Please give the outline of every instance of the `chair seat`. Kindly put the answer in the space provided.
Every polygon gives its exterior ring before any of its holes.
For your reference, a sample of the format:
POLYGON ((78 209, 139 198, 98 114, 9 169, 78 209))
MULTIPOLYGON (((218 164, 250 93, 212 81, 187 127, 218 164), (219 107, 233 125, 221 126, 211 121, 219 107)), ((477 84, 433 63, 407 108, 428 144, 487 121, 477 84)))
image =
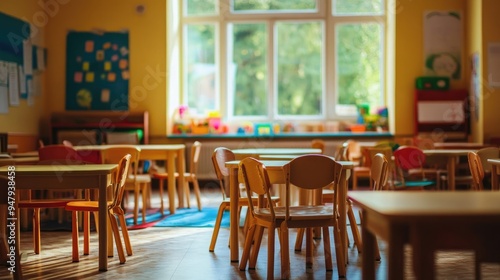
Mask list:
POLYGON ((18 205, 19 208, 63 208, 70 202, 74 201, 74 199, 72 200, 48 200, 43 199, 39 200, 21 201, 20 201, 18 205))
POLYGON ((99 208, 98 201, 73 201, 68 203, 67 202, 65 209, 68 211, 91 211, 89 212, 99 211, 99 208))
MULTIPOLYGON (((151 181, 151 176, 148 174, 137 174, 135 177, 136 182, 141 183, 150 183, 151 181)), ((128 181, 129 180, 133 180, 134 178, 134 175, 129 175, 128 181)))
MULTIPOLYGON (((290 220, 309 220, 313 219, 320 220, 329 219, 333 219, 333 207, 330 205, 320 205, 318 206, 291 206, 289 209, 290 220)), ((261 218, 270 217, 270 212, 268 208, 260 208, 255 210, 255 215, 261 218)), ((276 219, 285 219, 285 215, 286 207, 274 207, 276 219)))
POLYGON ((394 182, 394 187, 405 187, 409 188, 414 187, 426 187, 431 186, 436 184, 436 182, 434 181, 429 180, 427 181, 405 181, 404 184, 400 182, 394 182))

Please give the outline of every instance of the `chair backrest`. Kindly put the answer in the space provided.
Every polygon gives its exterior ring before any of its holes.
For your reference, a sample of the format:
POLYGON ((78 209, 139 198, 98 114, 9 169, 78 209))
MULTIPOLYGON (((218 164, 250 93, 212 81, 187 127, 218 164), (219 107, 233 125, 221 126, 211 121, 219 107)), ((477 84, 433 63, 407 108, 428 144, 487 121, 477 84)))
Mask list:
POLYGON ((225 189, 225 179, 229 174, 229 169, 225 166, 225 162, 235 160, 235 156, 233 152, 229 149, 224 147, 218 147, 213 152, 211 157, 215 172, 220 184, 221 192, 222 190, 223 200, 227 197, 225 189))
POLYGON ((343 144, 345 147, 345 156, 346 160, 355 162, 359 162, 361 160, 362 156, 361 147, 358 141, 354 140, 348 140, 343 144))
MULTIPOLYGON (((307 154, 295 158, 285 165, 287 190, 289 190, 289 185, 291 184, 301 189, 314 191, 313 194, 316 199, 315 204, 322 204, 321 198, 318 194, 323 191, 322 189, 333 185, 335 181, 335 160, 331 157, 318 154, 307 154)), ((289 195, 287 194, 285 205, 290 205, 289 195)))
POLYGON ((373 156, 371 160, 372 164, 370 170, 370 176, 373 183, 373 190, 383 190, 387 189, 386 187, 387 183, 389 167, 388 161, 384 154, 378 153, 373 156))
POLYGON ((196 141, 192 144, 191 148, 190 161, 189 169, 190 167, 190 173, 192 174, 196 174, 198 169, 199 160, 201 151, 201 142, 197 141, 196 141))
POLYGON ((113 181, 114 187, 114 194, 113 201, 110 206, 112 208, 121 206, 121 204, 124 192, 124 188, 126 181, 128 177, 128 173, 130 169, 130 165, 132 156, 130 154, 126 154, 119 160, 118 165, 118 171, 115 178, 114 183, 113 181))
POLYGON ((140 148, 132 145, 117 145, 115 146, 111 146, 101 150, 101 159, 102 163, 109 164, 118 164, 125 155, 130 154, 131 156, 129 165, 130 169, 128 172, 131 183, 135 183, 135 176, 138 172, 139 159, 140 155, 140 148))
POLYGON ((239 166, 239 177, 243 177, 247 192, 247 197, 249 201, 248 206, 253 216, 255 213, 255 209, 257 209, 252 201, 253 194, 257 195, 257 208, 269 208, 270 214, 273 221, 275 217, 274 204, 271 198, 270 190, 271 186, 267 171, 263 163, 256 159, 251 157, 247 157, 240 161, 239 166))
POLYGON ((324 154, 325 150, 325 142, 323 140, 319 139, 313 139, 311 143, 311 148, 317 149, 321 149, 321 153, 324 154))
POLYGON ((485 172, 490 172, 492 167, 490 163, 486 160, 488 159, 499 158, 500 156, 500 149, 497 147, 487 147, 481 149, 477 151, 477 154, 481 160, 482 165, 485 172))
POLYGON ((138 133, 135 131, 131 131, 133 132, 106 132, 105 136, 106 140, 105 139, 106 144, 139 144, 140 142, 138 133))
POLYGON ((82 158, 78 153, 73 147, 69 147, 61 144, 55 145, 46 145, 38 149, 39 159, 39 164, 80 164, 84 162, 82 158))
POLYGON ((425 154, 423 152, 420 148, 413 146, 400 146, 394 153, 396 166, 404 170, 423 168, 426 158, 425 154))
POLYGON ((478 190, 483 190, 484 169, 482 164, 481 159, 477 153, 475 152, 469 152, 468 155, 468 160, 471 176, 472 174, 473 182, 473 189, 478 190))

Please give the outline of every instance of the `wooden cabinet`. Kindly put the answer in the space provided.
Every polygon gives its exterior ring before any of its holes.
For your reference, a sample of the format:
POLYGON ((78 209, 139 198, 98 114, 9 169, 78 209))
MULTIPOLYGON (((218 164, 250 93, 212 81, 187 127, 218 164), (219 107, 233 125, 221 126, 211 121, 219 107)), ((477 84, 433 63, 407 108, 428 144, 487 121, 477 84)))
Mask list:
POLYGON ((431 133, 433 132, 440 133, 444 132, 462 134, 464 138, 469 134, 469 125, 470 113, 468 91, 464 90, 446 90, 442 91, 434 90, 416 90, 415 95, 415 135, 422 132, 431 133))
POLYGON ((140 137, 141 144, 149 144, 149 125, 148 121, 149 117, 147 111, 141 112, 134 112, 122 111, 118 112, 94 111, 92 112, 65 112, 53 113, 50 120, 51 142, 52 144, 60 143, 64 140, 69 140, 78 144, 101 144, 106 132, 116 132, 137 131, 140 137), (64 138, 72 138, 70 139, 62 139, 64 138))

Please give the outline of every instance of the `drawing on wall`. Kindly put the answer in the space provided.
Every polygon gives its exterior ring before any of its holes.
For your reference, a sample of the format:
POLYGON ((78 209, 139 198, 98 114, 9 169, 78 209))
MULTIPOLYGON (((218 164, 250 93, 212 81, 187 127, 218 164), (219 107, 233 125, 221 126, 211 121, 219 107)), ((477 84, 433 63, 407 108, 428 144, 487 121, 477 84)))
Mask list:
POLYGON ((425 75, 430 76, 445 76, 454 79, 461 79, 462 63, 462 17, 460 12, 452 11, 431 11, 424 14, 424 55, 425 75))
POLYGON ((68 32, 67 39, 66 93, 66 110, 108 110, 119 111, 128 110, 129 72, 129 43, 128 32, 106 32, 97 34, 93 32, 73 32, 68 32))

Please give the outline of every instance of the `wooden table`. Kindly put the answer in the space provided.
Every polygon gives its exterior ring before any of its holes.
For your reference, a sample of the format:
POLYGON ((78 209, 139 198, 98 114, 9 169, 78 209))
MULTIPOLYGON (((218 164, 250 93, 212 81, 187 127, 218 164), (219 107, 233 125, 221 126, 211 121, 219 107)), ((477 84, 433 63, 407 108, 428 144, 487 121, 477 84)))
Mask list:
POLYGON ((292 155, 315 154, 320 154, 322 153, 321 149, 307 148, 249 148, 247 149, 235 149, 231 151, 235 154, 236 159, 240 160, 246 157, 252 157, 260 159, 260 155, 272 155, 276 156, 283 155, 292 155))
MULTIPOLYGON (((117 170, 117 164, 90 164, 86 165, 21 165, 15 166, 15 177, 13 178, 17 190, 24 189, 35 189, 39 190, 60 189, 98 189, 99 195, 99 270, 106 271, 108 267, 108 238, 109 232, 107 224, 108 218, 107 199, 107 187, 111 182, 112 179, 111 174, 117 170)), ((0 167, 0 174, 7 176, 8 166, 0 167)), ((16 218, 20 209, 16 206, 16 218)), ((17 230, 18 237, 20 227, 18 223, 17 230)), ((16 200, 18 200, 19 192, 16 192, 16 200)))
POLYGON ((364 191, 350 191, 347 196, 363 211, 362 229, 363 251, 362 257, 363 279, 375 279, 374 246, 376 241, 375 234, 388 241, 388 279, 404 279, 404 243, 411 243, 413 250, 413 266, 417 279, 434 280, 434 252, 439 249, 449 249, 474 250, 484 256, 495 253, 497 257, 499 248, 498 233, 500 229, 500 192, 481 191, 459 191, 455 192, 439 191, 428 192, 408 191, 403 192, 387 191, 368 192, 364 191))
MULTIPOLYGON (((152 145, 133 145, 141 149, 140 156, 140 160, 165 160, 167 165, 166 171, 170 174, 174 174, 176 171, 180 174, 184 174, 185 170, 185 144, 156 144, 152 145)), ((179 206, 180 208, 184 207, 184 192, 182 187, 176 188, 175 176, 168 176, 168 191, 169 201, 175 201, 175 193, 177 188, 179 199, 179 206)), ((86 151, 97 150, 97 151, 117 145, 91 145, 89 146, 74 146, 76 150, 81 152, 86 151)), ((172 215, 176 212, 175 203, 169 203, 169 210, 172 215)), ((183 177, 179 176, 177 179, 178 186, 183 186, 184 182, 183 177)), ((161 211, 163 215, 163 196, 161 199, 161 211)))
POLYGON ((490 146, 492 145, 487 145, 482 143, 472 142, 437 142, 433 144, 435 149, 479 149, 490 146))
POLYGON ((499 181, 498 174, 500 170, 500 159, 487 159, 488 162, 491 163, 492 167, 491 172, 491 182, 492 190, 499 190, 499 181))
POLYGON ((466 156, 471 151, 478 151, 473 149, 431 149, 427 150, 422 150, 426 156, 443 156, 447 157, 447 171, 448 185, 448 189, 454 191, 456 187, 455 177, 456 171, 456 161, 459 156, 466 156))
MULTIPOLYGON (((239 262, 239 257, 238 224, 238 207, 239 187, 239 183, 244 181, 238 177, 239 160, 232 161, 226 162, 225 166, 229 169, 230 195, 230 258, 231 262, 239 262)), ((288 160, 283 161, 277 160, 262 160, 267 169, 270 181, 273 184, 285 184, 286 182, 284 166, 290 161, 288 160)), ((348 187, 347 182, 353 167, 353 162, 340 162, 344 166, 340 181, 340 189, 344 192, 339 192, 339 213, 346 213, 346 204, 345 206, 347 187, 348 187)), ((341 215, 339 222, 341 229, 341 238, 347 243, 346 217, 345 215, 341 215)), ((347 256, 347 246, 345 246, 345 253, 347 256)))
POLYGON ((37 164, 39 160, 38 156, 34 156, 36 157, 26 157, 6 158, 0 158, 0 166, 11 165, 32 165, 37 164))

